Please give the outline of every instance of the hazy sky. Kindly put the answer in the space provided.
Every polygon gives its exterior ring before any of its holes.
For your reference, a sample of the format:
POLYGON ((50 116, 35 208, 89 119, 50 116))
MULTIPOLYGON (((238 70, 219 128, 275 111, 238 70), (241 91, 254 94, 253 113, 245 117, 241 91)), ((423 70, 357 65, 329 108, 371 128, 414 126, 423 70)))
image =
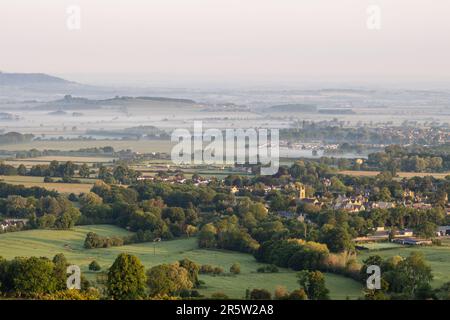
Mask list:
POLYGON ((0 0, 0 70, 11 72, 42 72, 54 74, 70 74, 79 79, 87 74, 97 74, 97 78, 127 74, 123 80, 141 77, 151 79, 222 80, 237 81, 258 80, 277 81, 313 79, 317 81, 342 79, 356 81, 372 79, 379 81, 450 81, 450 0, 186 0, 0 0), (69 30, 66 25, 68 17, 66 10, 69 5, 78 5, 81 10, 81 30, 69 30), (381 10, 381 30, 368 30, 367 23, 369 5, 378 5, 381 10))

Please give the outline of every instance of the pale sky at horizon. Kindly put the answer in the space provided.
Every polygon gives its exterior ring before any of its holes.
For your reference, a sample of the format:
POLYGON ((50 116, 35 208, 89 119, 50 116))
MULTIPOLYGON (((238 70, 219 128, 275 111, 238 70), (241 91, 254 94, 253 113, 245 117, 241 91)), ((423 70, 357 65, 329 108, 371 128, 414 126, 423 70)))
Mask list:
POLYGON ((0 70, 7 72, 43 72, 53 74, 95 74, 138 74, 155 78, 172 77, 237 81, 265 78, 275 81, 283 79, 313 79, 317 80, 342 79, 377 79, 381 81, 405 80, 424 81, 450 81, 450 1, 442 0, 206 0, 1 0, 0 5, 0 70), (77 4, 81 9, 81 30, 71 32, 66 26, 66 7, 77 4), (378 5, 381 9, 381 29, 374 31, 366 27, 368 5, 378 5))

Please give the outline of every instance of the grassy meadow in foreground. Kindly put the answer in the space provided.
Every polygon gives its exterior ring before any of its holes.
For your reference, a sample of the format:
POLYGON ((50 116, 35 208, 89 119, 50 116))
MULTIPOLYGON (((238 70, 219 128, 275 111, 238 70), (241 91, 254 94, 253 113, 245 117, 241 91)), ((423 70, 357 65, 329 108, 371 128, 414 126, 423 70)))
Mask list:
MULTIPOLYGON (((119 253, 126 252, 138 256, 147 268, 164 263, 171 263, 184 258, 188 258, 199 264, 209 264, 222 267, 227 274, 230 266, 235 262, 241 263, 241 274, 234 276, 229 275, 221 276, 200 275, 200 279, 205 282, 205 287, 199 291, 207 297, 216 292, 223 292, 232 298, 243 298, 246 289, 263 288, 273 292, 276 286, 283 285, 289 290, 297 289, 296 272, 281 268, 279 273, 267 274, 256 273, 257 268, 263 265, 255 261, 252 255, 228 251, 198 249, 195 237, 157 243, 145 243, 102 249, 84 249, 83 245, 86 233, 92 231, 104 236, 123 235, 130 234, 125 230, 113 226, 98 225, 77 227, 70 231, 36 230, 0 234, 0 255, 9 260, 17 256, 42 256, 51 257, 60 252, 64 253, 70 262, 79 265, 89 280, 95 280, 95 275, 88 271, 88 264, 93 260, 97 260, 103 269, 109 268, 119 253)), ((354 299, 361 296, 361 285, 357 282, 344 277, 332 274, 326 274, 326 283, 333 299, 354 299)))

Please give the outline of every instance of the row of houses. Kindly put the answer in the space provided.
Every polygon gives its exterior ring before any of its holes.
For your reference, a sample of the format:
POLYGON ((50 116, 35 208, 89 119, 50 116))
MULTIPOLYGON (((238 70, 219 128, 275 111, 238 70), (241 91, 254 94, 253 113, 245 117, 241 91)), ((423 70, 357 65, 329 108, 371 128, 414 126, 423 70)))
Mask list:
MULTIPOLYGON (((184 184, 189 180, 181 176, 168 177, 164 178, 157 177, 151 176, 141 176, 136 179, 139 181, 158 181, 167 182, 173 184, 184 184)), ((211 179, 202 178, 198 178, 198 179, 191 180, 195 186, 204 185, 208 185, 211 181, 211 179)))
MULTIPOLYGON (((340 195, 334 200, 333 209, 338 210, 343 210, 349 212, 357 212, 374 209, 389 209, 394 208, 398 206, 402 206, 412 208, 419 210, 426 210, 434 208, 431 203, 419 202, 405 202, 407 201, 399 202, 373 201, 369 201, 367 197, 363 196, 346 197, 340 195)), ((447 214, 450 214, 450 207, 446 209, 447 214)))

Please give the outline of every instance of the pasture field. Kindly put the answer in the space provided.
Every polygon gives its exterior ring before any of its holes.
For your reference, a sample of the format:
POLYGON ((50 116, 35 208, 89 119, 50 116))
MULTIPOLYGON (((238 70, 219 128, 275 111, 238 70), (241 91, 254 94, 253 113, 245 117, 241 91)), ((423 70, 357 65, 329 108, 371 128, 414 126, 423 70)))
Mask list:
POLYGON ((89 192, 96 180, 97 179, 79 179, 82 183, 52 183, 43 182, 44 178, 42 177, 18 176, 0 176, 0 182, 3 182, 16 185, 22 185, 26 187, 40 187, 45 188, 48 190, 53 190, 57 191, 61 193, 74 193, 76 194, 89 192))
POLYGON ((358 258, 361 262, 369 256, 372 255, 378 255, 385 259, 386 258, 398 255, 406 258, 411 252, 419 252, 424 255, 425 259, 432 269, 434 277, 432 284, 433 287, 437 287, 450 280, 450 242, 444 241, 442 246, 407 246, 397 245, 381 248, 374 247, 373 250, 361 251, 358 258))
POLYGON ((43 164, 47 164, 55 160, 59 162, 65 162, 70 161, 77 164, 81 164, 86 163, 86 164, 99 163, 108 163, 112 162, 116 158, 108 157, 93 157, 71 156, 43 156, 43 157, 9 160, 4 161, 5 165, 6 164, 12 165, 16 167, 23 163, 26 167, 30 167, 34 165, 43 164))
POLYGON ((165 152, 170 153, 171 150, 174 143, 167 140, 87 140, 89 141, 76 140, 72 141, 43 140, 39 141, 33 141, 28 143, 1 145, 0 149, 10 151, 21 151, 33 149, 33 148, 41 151, 46 150, 58 150, 65 151, 78 150, 84 148, 104 147, 109 146, 113 147, 117 151, 130 149, 133 151, 142 153, 159 152, 165 152))
MULTIPOLYGON (((241 266, 241 274, 237 275, 214 276, 200 275, 200 279, 205 282, 205 287, 198 290, 207 297, 216 292, 222 292, 233 298, 239 299, 244 297, 246 289, 264 288, 272 292, 279 285, 285 286, 289 290, 297 289, 296 272, 281 268, 279 273, 267 274, 256 273, 257 268, 263 265, 259 263, 249 254, 220 250, 204 250, 197 247, 196 238, 188 238, 156 243, 146 243, 101 249, 84 249, 83 245, 86 233, 92 231, 104 236, 130 234, 125 230, 113 226, 101 225, 81 226, 69 231, 39 230, 34 230, 0 234, 0 256, 9 259, 19 256, 41 256, 52 257, 58 253, 64 253, 70 262, 79 265, 85 275, 91 280, 95 280, 95 273, 88 271, 88 265, 93 260, 97 260, 104 270, 109 267, 120 253, 125 252, 138 256, 147 268, 164 263, 171 263, 184 258, 188 258, 199 264, 209 264, 222 267, 227 273, 231 265, 237 261, 241 266)), ((332 274, 326 274, 326 283, 333 299, 355 299, 361 296, 361 285, 357 282, 344 277, 332 274)))

